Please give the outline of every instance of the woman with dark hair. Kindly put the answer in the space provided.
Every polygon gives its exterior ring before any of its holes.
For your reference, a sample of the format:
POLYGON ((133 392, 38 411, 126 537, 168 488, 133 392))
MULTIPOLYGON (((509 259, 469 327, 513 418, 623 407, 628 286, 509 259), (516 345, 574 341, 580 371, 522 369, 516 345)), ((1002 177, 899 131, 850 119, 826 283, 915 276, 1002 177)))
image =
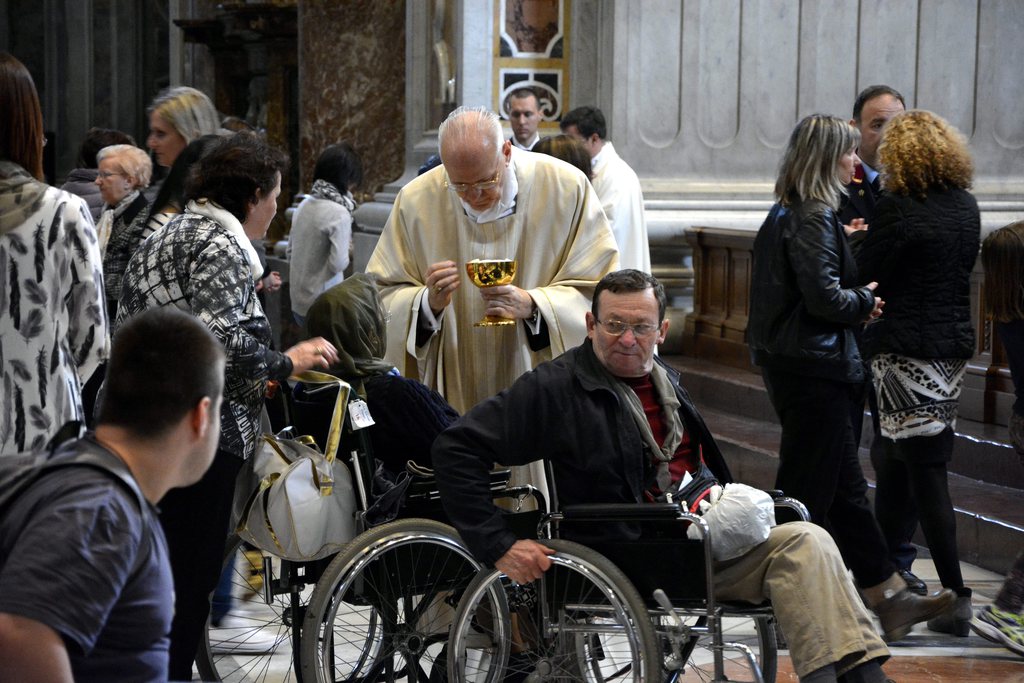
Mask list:
POLYGON ((957 593, 956 606, 948 613, 928 622, 929 629, 967 637, 972 613, 970 588, 964 586, 957 549, 955 516, 947 482, 947 463, 951 460, 959 397, 967 362, 975 351, 970 299, 970 278, 979 250, 980 215, 976 200, 969 192, 974 168, 965 138, 950 124, 932 112, 913 110, 895 115, 885 126, 879 152, 883 192, 876 205, 875 217, 856 255, 862 279, 879 281, 878 293, 886 300, 885 316, 865 330, 862 347, 870 358, 884 452, 876 464, 876 518, 892 549, 905 538, 904 522, 915 509, 942 586, 957 593))
POLYGON ((71 171, 61 189, 86 199, 94 223, 99 220, 104 205, 104 201, 95 182, 98 175, 98 165, 97 154, 102 148, 120 144, 135 145, 134 139, 129 135, 120 131, 93 127, 89 130, 79 149, 78 168, 71 171))
POLYGON ((297 322, 301 325, 311 304, 321 293, 342 282, 345 270, 351 262, 353 212, 357 206, 350 190, 363 181, 361 159, 349 143, 343 142, 326 147, 318 158, 314 171, 314 181, 311 192, 302 202, 295 212, 289 237, 288 252, 290 263, 290 292, 292 311, 297 322))
POLYGON ((554 136, 544 137, 535 144, 531 151, 546 154, 560 159, 574 166, 584 173, 588 179, 593 180, 593 170, 591 157, 583 143, 577 139, 565 134, 554 136))
POLYGON ((84 199, 44 184, 42 165, 44 135, 41 109, 32 77, 22 63, 8 53, 0 52, 0 111, 4 112, 0 133, 0 331, 0 454, 6 455, 40 448, 69 420, 85 421, 80 387, 107 357, 109 346, 101 260, 95 229, 84 199))
POLYGON ((830 530, 868 605, 881 619, 884 640, 898 640, 909 632, 913 624, 938 615, 954 602, 951 591, 927 598, 912 593, 889 560, 885 541, 867 501, 867 485, 859 461, 850 419, 865 375, 854 335, 855 327, 882 314, 883 301, 873 293, 878 283, 857 287, 857 269, 837 213, 843 192, 854 172, 859 132, 840 118, 816 114, 806 117, 794 128, 780 166, 775 189, 776 202, 755 238, 747 340, 754 363, 761 367, 768 395, 783 427, 776 486, 806 504, 812 520, 830 530))
POLYGON ((227 360, 219 446, 213 465, 198 484, 171 492, 162 500, 160 519, 168 540, 176 593, 170 652, 170 679, 191 680, 191 665, 210 610, 209 597, 220 575, 236 475, 242 464, 255 451, 267 381, 279 380, 312 368, 327 368, 338 359, 333 345, 320 338, 304 341, 282 353, 270 348, 270 327, 256 296, 255 279, 263 272, 250 240, 263 238, 276 212, 281 176, 288 163, 284 155, 255 135, 239 133, 216 143, 196 164, 186 184, 184 213, 142 243, 130 261, 123 279, 118 324, 143 310, 170 305, 190 313, 205 323, 225 347, 227 360))
MULTIPOLYGON (((984 239, 981 255, 985 278, 984 285, 986 312, 991 318, 1004 348, 1014 386, 1016 398, 1009 419, 1009 437, 1022 465, 1024 465, 1024 221, 1017 221, 991 233, 984 239)), ((977 610, 970 628, 983 637, 1004 646, 1020 656, 1024 656, 1024 550, 1021 550, 993 603, 977 610)))

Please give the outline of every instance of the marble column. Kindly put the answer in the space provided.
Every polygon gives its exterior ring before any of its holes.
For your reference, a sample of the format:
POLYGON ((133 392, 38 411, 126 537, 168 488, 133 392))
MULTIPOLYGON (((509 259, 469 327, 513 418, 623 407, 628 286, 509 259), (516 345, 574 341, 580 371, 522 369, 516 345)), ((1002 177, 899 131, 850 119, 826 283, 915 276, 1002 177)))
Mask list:
POLYGON ((394 142, 402 139, 405 125, 406 11, 405 2, 380 2, 376 0, 351 0, 341 3, 330 0, 300 0, 299 5, 299 62, 301 190, 308 191, 316 158, 327 144, 348 140, 362 157, 365 179, 360 190, 372 192, 376 188, 399 177, 405 167, 405 150, 394 142))

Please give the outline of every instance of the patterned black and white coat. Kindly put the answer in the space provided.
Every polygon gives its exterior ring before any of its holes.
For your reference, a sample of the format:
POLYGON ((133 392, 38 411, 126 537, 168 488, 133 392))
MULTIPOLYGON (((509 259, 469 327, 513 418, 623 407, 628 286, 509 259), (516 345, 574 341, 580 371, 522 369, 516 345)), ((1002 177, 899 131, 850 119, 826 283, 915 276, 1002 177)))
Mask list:
POLYGON ((247 459, 254 452, 260 428, 260 413, 268 379, 286 379, 292 372, 292 363, 284 354, 270 348, 271 330, 256 294, 255 282, 238 237, 215 220, 186 211, 142 242, 128 263, 123 279, 117 321, 118 326, 132 316, 153 307, 174 306, 195 316, 211 330, 224 346, 227 358, 219 449, 247 459))
POLYGON ((109 350, 108 323, 105 306, 101 259, 94 225, 84 199, 33 180, 22 168, 6 161, 0 162, 0 454, 7 455, 41 448, 67 420, 83 420, 81 386, 107 357, 109 350))

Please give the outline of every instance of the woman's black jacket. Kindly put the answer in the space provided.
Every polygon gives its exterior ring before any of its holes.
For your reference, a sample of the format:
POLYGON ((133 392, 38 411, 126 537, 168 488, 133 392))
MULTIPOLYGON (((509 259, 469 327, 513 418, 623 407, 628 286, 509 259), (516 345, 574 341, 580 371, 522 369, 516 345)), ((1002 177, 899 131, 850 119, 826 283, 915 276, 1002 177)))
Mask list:
POLYGON ((932 188, 925 199, 889 193, 883 194, 876 206, 876 215, 856 253, 861 282, 875 281, 879 283, 876 293, 885 301, 883 315, 865 330, 862 347, 867 357, 886 352, 921 359, 964 359, 973 356, 974 338, 970 302, 970 276, 979 252, 980 216, 976 199, 963 189, 945 190, 932 188))
POLYGON ((857 287, 857 268, 836 213, 824 203, 812 200, 785 206, 775 204, 761 227, 754 242, 750 311, 747 328, 747 341, 754 364, 795 373, 849 382, 860 382, 865 375, 855 338, 855 329, 867 319, 874 306, 874 294, 866 287, 857 287))

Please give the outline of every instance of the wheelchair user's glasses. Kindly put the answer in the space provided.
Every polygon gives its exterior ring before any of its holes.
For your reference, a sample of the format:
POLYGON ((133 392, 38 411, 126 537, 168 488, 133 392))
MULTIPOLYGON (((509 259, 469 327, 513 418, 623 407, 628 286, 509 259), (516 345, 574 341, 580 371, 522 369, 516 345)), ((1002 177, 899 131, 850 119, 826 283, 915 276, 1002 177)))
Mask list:
POLYGON ((634 337, 641 338, 645 338, 654 334, 658 331, 660 326, 646 323, 630 324, 616 320, 603 321, 595 319, 596 323, 602 326, 605 332, 615 337, 620 337, 628 330, 632 330, 634 337))

